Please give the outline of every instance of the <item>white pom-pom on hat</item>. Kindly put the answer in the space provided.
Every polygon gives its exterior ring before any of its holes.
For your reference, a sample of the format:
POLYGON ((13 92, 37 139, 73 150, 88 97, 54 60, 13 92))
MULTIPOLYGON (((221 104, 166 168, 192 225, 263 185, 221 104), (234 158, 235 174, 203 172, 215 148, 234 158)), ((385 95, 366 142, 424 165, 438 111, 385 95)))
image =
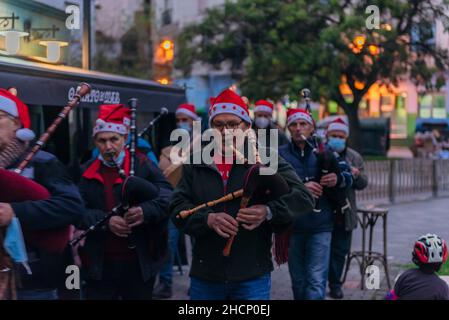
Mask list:
POLYGON ((16 136, 19 140, 24 141, 30 141, 34 139, 35 138, 35 134, 34 133, 32 130, 25 128, 21 128, 23 129, 18 129, 16 132, 16 136))

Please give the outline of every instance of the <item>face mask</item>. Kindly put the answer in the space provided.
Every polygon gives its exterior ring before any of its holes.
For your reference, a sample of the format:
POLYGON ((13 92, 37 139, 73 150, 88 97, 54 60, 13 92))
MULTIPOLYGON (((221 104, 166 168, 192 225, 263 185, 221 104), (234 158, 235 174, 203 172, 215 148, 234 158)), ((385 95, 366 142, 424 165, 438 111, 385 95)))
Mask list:
POLYGON ((31 270, 28 264, 28 259, 22 232, 19 220, 15 216, 11 221, 11 222, 8 226, 6 231, 6 235, 4 241, 4 247, 7 252, 11 257, 14 262, 22 264, 26 270, 28 274, 31 274, 31 270))
POLYGON ((270 119, 263 117, 256 117, 255 119, 255 123, 258 128, 264 129, 268 127, 270 123, 270 119))
MULTIPOLYGON (((119 155, 115 160, 115 162, 119 168, 123 164, 125 157, 126 154, 124 150, 122 150, 119 155)), ((98 157, 103 164, 109 167, 114 167, 114 163, 113 163, 108 160, 104 159, 102 155, 100 153, 98 157)))
POLYGON ((192 128, 189 123, 185 122, 181 122, 176 126, 180 129, 183 129, 189 132, 193 131, 192 130, 192 128))
POLYGON ((328 144, 334 151, 338 152, 342 152, 345 148, 345 139, 330 137, 328 140, 328 144))

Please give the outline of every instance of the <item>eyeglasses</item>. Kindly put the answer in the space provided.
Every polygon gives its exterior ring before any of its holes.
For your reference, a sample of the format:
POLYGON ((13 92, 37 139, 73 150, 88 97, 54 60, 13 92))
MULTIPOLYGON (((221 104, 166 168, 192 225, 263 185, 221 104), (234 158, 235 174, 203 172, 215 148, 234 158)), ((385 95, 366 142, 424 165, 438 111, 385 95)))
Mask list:
POLYGON ((6 119, 8 118, 12 120, 16 119, 12 116, 8 114, 0 114, 0 120, 6 119))
POLYGON ((231 122, 227 123, 219 122, 212 122, 212 127, 218 129, 218 130, 222 130, 225 126, 228 129, 237 129, 239 126, 243 121, 239 121, 241 122, 231 122))

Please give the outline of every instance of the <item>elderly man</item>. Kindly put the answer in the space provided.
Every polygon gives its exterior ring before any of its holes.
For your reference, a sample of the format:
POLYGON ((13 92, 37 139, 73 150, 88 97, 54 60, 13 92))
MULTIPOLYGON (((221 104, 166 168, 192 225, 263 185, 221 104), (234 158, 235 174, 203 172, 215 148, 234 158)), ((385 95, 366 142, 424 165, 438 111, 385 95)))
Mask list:
MULTIPOLYGON (((209 122, 211 127, 219 131, 220 135, 215 142, 220 147, 218 152, 213 152, 213 162, 209 163, 202 160, 200 164, 184 164, 182 178, 175 190, 170 206, 172 219, 177 226, 195 238, 191 271, 190 298, 195 300, 252 299, 266 300, 270 298, 272 262, 271 251, 273 229, 284 229, 289 227, 295 217, 312 209, 313 205, 312 197, 298 178, 291 167, 283 160, 279 159, 278 172, 287 182, 290 192, 264 205, 258 204, 240 210, 240 199, 236 198, 228 202, 205 208, 183 220, 176 217, 182 210, 190 209, 198 205, 221 197, 225 194, 242 188, 248 165, 236 163, 231 155, 227 155, 228 146, 225 138, 225 130, 249 130, 251 123, 247 106, 243 99, 231 90, 225 90, 213 100, 209 113, 209 122), (229 236, 236 236, 232 251, 228 257, 222 253, 229 236)), ((238 143, 233 141, 234 148, 238 147, 238 143)))
MULTIPOLYGON (((86 239, 85 244, 79 251, 86 279, 86 299, 151 299, 156 274, 161 266, 167 253, 167 242, 168 202, 171 195, 171 187, 157 167, 142 153, 136 153, 135 170, 137 177, 146 180, 149 187, 159 190, 157 196, 150 199, 138 199, 139 203, 130 203, 131 207, 122 216, 116 215, 109 219, 106 227, 92 232, 86 239), (128 238, 132 235, 135 248, 131 247, 128 238)), ((87 163, 79 186, 87 211, 80 228, 85 229, 94 224, 121 202, 123 178, 117 173, 120 168, 129 176, 131 156, 126 146, 130 122, 130 110, 122 105, 100 105, 99 118, 96 122, 93 131, 94 142, 99 151, 99 157, 87 163)))
POLYGON ((320 168, 318 158, 308 141, 315 130, 315 123, 311 115, 303 109, 290 109, 287 114, 287 126, 293 140, 289 144, 281 147, 279 151, 281 156, 291 164, 308 189, 319 202, 318 210, 311 210, 296 221, 293 235, 290 243, 289 254, 289 271, 291 276, 293 293, 296 300, 321 300, 325 298, 326 280, 327 282, 330 251, 330 247, 334 212, 330 193, 338 192, 336 188, 343 188, 352 182, 346 180, 346 176, 341 173, 330 172, 321 176, 324 168, 320 168))
MULTIPOLYGON (((16 217, 24 231, 28 260, 31 273, 21 265, 18 266, 18 273, 15 279, 21 279, 17 294, 18 299, 30 299, 49 300, 58 298, 57 287, 61 285, 64 275, 63 252, 54 248, 64 248, 68 241, 67 232, 61 232, 59 237, 44 236, 47 240, 43 242, 43 235, 54 230, 67 230, 71 224, 75 224, 82 218, 84 210, 81 198, 77 188, 72 182, 65 168, 53 155, 40 150, 25 169, 23 175, 35 181, 49 191, 50 197, 44 200, 0 203, 0 227, 9 226, 16 217), (40 232, 41 237, 31 236, 30 232, 40 232)), ((27 153, 30 141, 35 137, 30 128, 30 121, 28 108, 20 99, 10 92, 4 89, 0 89, 0 168, 13 169, 21 162, 27 153)), ((1 194, 8 190, 0 190, 1 194)), ((0 270, 4 267, 0 263, 0 270)))
POLYGON ((346 162, 350 167, 353 178, 352 186, 346 189, 346 195, 350 202, 351 210, 347 211, 348 216, 336 215, 335 218, 334 229, 332 233, 331 248, 331 254, 329 268, 329 279, 330 296, 335 299, 342 299, 344 296, 342 289, 342 285, 341 278, 346 256, 349 252, 351 244, 352 230, 356 228, 357 224, 357 212, 356 195, 355 191, 365 189, 368 183, 367 177, 364 173, 364 166, 363 159, 360 154, 347 146, 347 141, 349 134, 349 127, 344 121, 339 118, 329 124, 327 131, 327 146, 338 154, 340 159, 346 162))

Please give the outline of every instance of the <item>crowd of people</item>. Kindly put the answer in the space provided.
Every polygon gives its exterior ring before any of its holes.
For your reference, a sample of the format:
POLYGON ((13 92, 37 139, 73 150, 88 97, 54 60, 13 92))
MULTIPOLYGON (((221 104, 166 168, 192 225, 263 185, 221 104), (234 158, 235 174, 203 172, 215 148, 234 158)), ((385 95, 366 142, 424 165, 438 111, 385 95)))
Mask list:
MULTIPOLYGON (((196 157, 193 123, 199 119, 193 104, 181 104, 175 112, 177 128, 190 134, 187 154, 174 143, 162 151, 159 157, 145 151, 146 141, 137 141, 137 152, 130 143, 131 110, 121 104, 100 106, 98 118, 93 127, 92 138, 96 148, 90 160, 83 165, 81 182, 75 185, 62 164, 51 154, 40 150, 27 167, 27 177, 48 190, 48 197, 17 202, 0 202, 0 240, 5 244, 0 252, 0 283, 0 298, 37 299, 62 299, 60 289, 64 281, 64 263, 77 261, 81 268, 83 299, 138 299, 169 298, 172 294, 172 272, 179 236, 188 234, 192 242, 192 262, 190 268, 190 298, 194 300, 251 299, 270 300, 273 259, 279 263, 288 262, 294 299, 325 299, 328 285, 331 298, 344 298, 341 279, 345 259, 350 250, 352 232, 357 226, 357 207, 355 191, 365 188, 368 183, 361 155, 347 146, 349 126, 339 118, 327 127, 325 144, 314 139, 315 121, 309 111, 298 108, 288 110, 286 125, 290 139, 273 124, 273 104, 265 100, 256 101, 252 120, 246 101, 228 88, 212 99, 208 115, 209 126, 222 136, 213 140, 217 148, 212 150, 212 163, 201 158, 196 162, 184 161, 196 157), (264 128, 277 132, 274 137, 278 141, 266 140, 263 146, 257 146, 252 139, 224 139, 229 132, 251 132, 253 128, 257 136, 264 128), (277 164, 275 174, 265 178, 260 172, 268 163, 250 162, 250 152, 264 147, 275 155, 269 159, 277 164), (10 235, 23 229, 27 259, 19 259, 17 253, 7 245, 10 235), (86 237, 72 250, 64 237, 54 236, 56 230, 67 228, 74 234, 89 230, 86 237), (36 231, 47 234, 52 243, 60 243, 66 250, 56 252, 31 235, 36 231), (185 156, 180 164, 173 161, 173 154, 185 156)), ((27 106, 10 91, 0 89, 0 168, 12 170, 26 155, 33 138, 27 106)), ((448 252, 444 253, 438 262, 444 262, 448 252)), ((404 291, 397 289, 399 297, 404 291)), ((444 243, 429 239, 433 243, 444 243)))
POLYGON ((414 141, 410 149, 412 153, 415 158, 436 159, 449 159, 449 138, 437 130, 431 130, 433 131, 418 132, 415 134, 414 141))

